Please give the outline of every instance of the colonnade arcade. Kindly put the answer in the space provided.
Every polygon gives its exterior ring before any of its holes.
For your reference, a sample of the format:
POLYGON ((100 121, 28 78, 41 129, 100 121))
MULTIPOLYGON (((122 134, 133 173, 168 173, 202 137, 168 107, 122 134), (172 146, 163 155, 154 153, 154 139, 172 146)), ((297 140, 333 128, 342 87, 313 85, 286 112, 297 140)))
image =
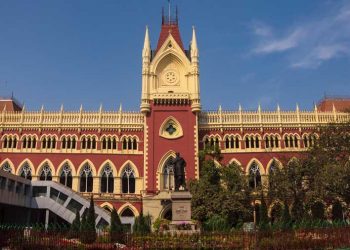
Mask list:
POLYGON ((142 178, 140 178, 137 168, 134 163, 128 160, 121 167, 119 173, 111 161, 105 161, 100 167, 97 173, 93 163, 88 160, 84 161, 75 172, 75 167, 70 160, 64 160, 58 167, 56 172, 51 162, 48 160, 43 161, 35 171, 33 164, 29 159, 25 159, 16 169, 9 159, 5 159, 0 165, 0 169, 20 176, 29 180, 56 181, 78 192, 85 193, 126 194, 140 194, 142 178))

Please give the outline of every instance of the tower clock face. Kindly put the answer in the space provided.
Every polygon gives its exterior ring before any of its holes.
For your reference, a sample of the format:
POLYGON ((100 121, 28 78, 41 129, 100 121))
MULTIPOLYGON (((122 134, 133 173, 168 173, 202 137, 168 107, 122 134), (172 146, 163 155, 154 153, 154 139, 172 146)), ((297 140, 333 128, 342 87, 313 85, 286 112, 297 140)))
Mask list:
POLYGON ((169 70, 165 72, 163 78, 166 85, 174 85, 178 83, 178 78, 179 80, 178 73, 174 70, 169 70))

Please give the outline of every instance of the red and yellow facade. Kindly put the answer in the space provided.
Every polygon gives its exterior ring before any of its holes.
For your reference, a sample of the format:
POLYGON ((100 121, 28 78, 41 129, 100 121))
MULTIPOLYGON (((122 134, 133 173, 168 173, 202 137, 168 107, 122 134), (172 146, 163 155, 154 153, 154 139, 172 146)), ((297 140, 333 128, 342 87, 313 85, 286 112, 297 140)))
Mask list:
POLYGON ((218 145, 223 155, 222 164, 228 164, 234 161, 241 165, 248 174, 252 165, 263 177, 268 174, 272 165, 281 162, 286 158, 296 157, 312 145, 316 126, 324 124, 349 120, 349 114, 337 110, 335 106, 330 110, 323 110, 301 111, 298 107, 293 111, 263 111, 260 107, 255 111, 245 111, 240 108, 236 111, 223 111, 220 107, 217 111, 209 112, 202 111, 200 103, 199 58, 196 35, 194 28, 189 51, 184 49, 177 21, 163 18, 162 29, 156 49, 152 51, 147 27, 142 55, 142 88, 140 112, 124 112, 121 108, 117 111, 104 111, 102 107, 97 112, 89 112, 82 110, 67 113, 62 106, 60 111, 50 112, 43 109, 36 111, 28 111, 24 108, 14 110, 3 104, 0 116, 0 168, 33 180, 48 178, 66 185, 86 196, 92 195, 98 204, 109 209, 115 207, 121 215, 126 211, 125 216, 136 216, 141 212, 152 215, 153 219, 166 216, 170 208, 169 200, 173 187, 172 173, 168 162, 178 151, 187 163, 186 172, 186 179, 199 178, 198 152, 208 143, 218 145), (71 182, 66 182, 68 175, 71 182))

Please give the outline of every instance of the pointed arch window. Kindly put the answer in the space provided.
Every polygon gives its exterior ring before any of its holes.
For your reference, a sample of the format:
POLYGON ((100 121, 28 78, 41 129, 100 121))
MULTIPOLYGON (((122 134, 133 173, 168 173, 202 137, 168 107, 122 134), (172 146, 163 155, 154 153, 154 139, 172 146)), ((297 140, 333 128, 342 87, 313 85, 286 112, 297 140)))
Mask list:
POLYGON ((134 171, 131 167, 130 165, 127 165, 123 171, 122 176, 122 193, 135 193, 135 175, 134 171))
POLYGON ((31 180, 32 180, 32 174, 31 169, 28 163, 25 163, 22 167, 20 172, 20 176, 26 179, 31 180))
POLYGON ((65 163, 60 174, 60 183, 70 188, 72 188, 72 172, 70 167, 68 163, 65 163))
POLYGON ((172 157, 170 157, 166 162, 163 168, 162 179, 162 185, 163 183, 162 189, 165 190, 173 190, 174 188, 174 171, 173 164, 174 158, 172 157))
POLYGON ((250 188, 257 189, 255 188, 261 187, 261 176, 260 169, 257 163, 255 162, 253 162, 249 168, 249 184, 250 188))
POLYGON ((101 193, 113 193, 114 189, 114 182, 113 173, 112 169, 109 164, 106 164, 103 169, 101 177, 101 193))
POLYGON ((133 211, 128 207, 126 208, 122 211, 122 212, 120 216, 123 217, 133 217, 135 216, 133 211))
POLYGON ((51 169, 47 163, 42 167, 42 168, 39 179, 43 181, 51 181, 52 179, 52 174, 51 169))
POLYGON ((1 167, 2 170, 9 173, 12 173, 12 169, 9 163, 6 161, 1 167))
POLYGON ((81 172, 80 175, 80 192, 92 192, 93 188, 93 183, 92 170, 89 164, 87 162, 83 167, 81 172))

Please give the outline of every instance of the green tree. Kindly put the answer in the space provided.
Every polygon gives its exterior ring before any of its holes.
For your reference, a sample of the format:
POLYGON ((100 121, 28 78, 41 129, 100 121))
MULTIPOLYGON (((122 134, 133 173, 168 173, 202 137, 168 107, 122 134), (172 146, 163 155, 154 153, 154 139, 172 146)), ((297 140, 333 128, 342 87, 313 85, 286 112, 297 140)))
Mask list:
POLYGON ((315 220, 324 220, 325 218, 325 211, 324 204, 320 201, 315 201, 311 206, 312 219, 315 220))
POLYGON ((287 202, 284 202, 282 218, 282 227, 285 229, 289 228, 291 223, 291 218, 289 210, 289 207, 287 202))
POLYGON ((86 214, 83 218, 86 216, 86 221, 85 219, 84 224, 82 220, 81 240, 84 243, 90 244, 94 242, 95 242, 97 236, 96 235, 95 215, 95 213, 93 197, 91 195, 90 201, 90 205, 88 209, 86 214))
POLYGON ((69 237, 72 238, 78 238, 80 230, 81 224, 80 219, 80 215, 78 210, 76 210, 76 214, 75 218, 72 223, 70 227, 69 233, 69 237))
POLYGON ((263 193, 262 191, 261 196, 261 203, 259 208, 260 210, 260 215, 259 228, 263 230, 267 229, 269 226, 269 219, 268 214, 267 207, 263 193))
POLYGON ((120 242, 123 238, 124 228, 122 224, 119 216, 115 208, 114 207, 111 213, 110 230, 110 237, 112 242, 120 242))
POLYGON ((235 164, 231 164, 227 166, 218 166, 216 162, 220 162, 222 157, 219 149, 216 148, 209 147, 200 152, 200 176, 199 180, 190 181, 190 189, 192 196, 192 217, 199 221, 204 222, 212 218, 225 218, 230 226, 231 227, 235 226, 250 217, 251 211, 249 191, 246 177, 243 172, 241 166, 235 164))
POLYGON ((142 235, 149 234, 151 231, 151 217, 148 215, 144 216, 142 212, 141 212, 139 216, 135 218, 135 221, 133 227, 133 232, 138 235, 142 235))
POLYGON ((343 215, 343 210, 341 202, 338 200, 337 200, 333 203, 332 210, 332 220, 335 221, 342 221, 344 220, 343 215))

